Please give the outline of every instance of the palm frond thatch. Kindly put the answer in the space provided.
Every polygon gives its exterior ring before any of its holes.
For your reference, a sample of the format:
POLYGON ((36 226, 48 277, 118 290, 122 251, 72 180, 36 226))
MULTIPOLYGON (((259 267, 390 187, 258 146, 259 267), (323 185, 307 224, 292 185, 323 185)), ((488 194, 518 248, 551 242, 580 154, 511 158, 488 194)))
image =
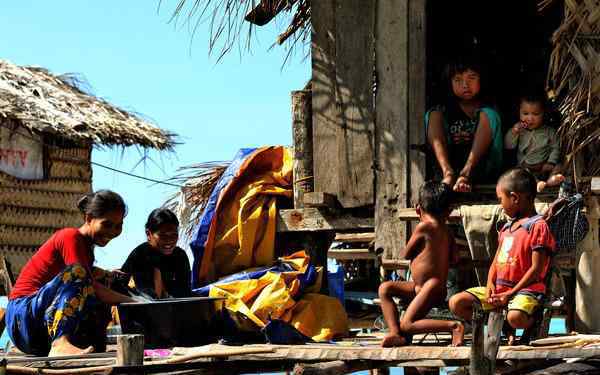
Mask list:
POLYGON ((189 242, 194 234, 193 232, 200 222, 201 216, 207 204, 213 189, 227 167, 229 166, 230 162, 206 162, 178 168, 178 174, 169 180, 183 187, 176 193, 163 205, 175 212, 180 222, 180 231, 185 241, 189 242))
POLYGON ((121 109, 84 91, 84 82, 73 75, 56 76, 41 67, 21 67, 4 60, 0 60, 0 117, 17 121, 31 130, 58 136, 77 143, 130 146, 134 145, 162 150, 171 149, 175 143, 175 134, 162 130, 139 116, 121 109))
MULTIPOLYGON (((552 94, 559 102, 559 109, 563 118, 562 123, 558 131, 566 154, 566 162, 573 162, 576 156, 582 155, 584 164, 581 174, 589 176, 597 175, 600 171, 600 9, 595 3, 582 0, 564 1, 564 15, 563 22, 553 35, 554 48, 551 57, 548 79, 548 86, 552 94)), ((539 4, 543 7, 548 5, 554 0, 544 0, 539 4)))
POLYGON ((217 49, 220 59, 237 45, 245 49, 250 48, 254 27, 263 25, 268 23, 279 14, 283 13, 291 16, 288 24, 280 30, 280 34, 275 42, 280 45, 289 42, 290 53, 298 43, 303 44, 309 41, 310 31, 310 0, 180 0, 173 11, 172 21, 177 22, 181 19, 190 25, 194 33, 200 24, 205 21, 209 23, 209 50, 214 53, 217 49))

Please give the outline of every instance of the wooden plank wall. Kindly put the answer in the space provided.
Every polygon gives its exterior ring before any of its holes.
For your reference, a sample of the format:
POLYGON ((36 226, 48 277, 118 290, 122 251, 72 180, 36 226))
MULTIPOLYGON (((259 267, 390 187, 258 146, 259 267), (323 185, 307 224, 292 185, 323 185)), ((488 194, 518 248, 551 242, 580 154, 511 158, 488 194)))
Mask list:
POLYGON ((412 206, 416 199, 425 171, 425 158, 417 151, 410 150, 410 145, 424 143, 423 117, 425 102, 425 0, 389 0, 377 2, 376 19, 376 58, 377 88, 375 109, 377 126, 376 131, 377 157, 375 224, 376 228, 376 248, 384 250, 383 259, 395 259, 400 249, 405 245, 408 226, 399 219, 399 209, 412 206))
POLYGON ((82 217, 75 205, 81 196, 91 191, 92 170, 90 165, 91 148, 63 148, 51 147, 46 153, 48 164, 48 174, 46 179, 36 181, 18 179, 0 171, 0 252, 10 263, 15 278, 21 269, 41 244, 47 240, 56 230, 65 227, 76 227, 82 224, 82 217))
POLYGON ((313 29, 312 50, 312 59, 314 174, 315 191, 334 194, 343 207, 348 208, 370 205, 374 204, 374 176, 373 167, 375 151, 374 145, 373 93, 374 41, 375 1, 353 0, 324 0, 313 3, 312 18, 313 29))

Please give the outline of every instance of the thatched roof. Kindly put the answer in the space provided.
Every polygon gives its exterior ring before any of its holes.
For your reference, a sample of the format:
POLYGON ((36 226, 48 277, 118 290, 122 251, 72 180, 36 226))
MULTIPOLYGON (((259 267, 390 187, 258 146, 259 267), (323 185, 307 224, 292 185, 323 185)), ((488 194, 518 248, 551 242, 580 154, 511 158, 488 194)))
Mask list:
POLYGON ((85 92, 78 87, 78 81, 71 76, 57 76, 42 68, 36 67, 21 67, 0 59, 0 116, 17 121, 31 130, 59 136, 77 143, 90 143, 106 145, 136 145, 163 150, 173 148, 175 134, 160 129, 149 122, 130 112, 125 111, 112 105, 104 100, 85 92))
POLYGON ((311 0, 179 0, 173 12, 172 20, 177 21, 181 18, 192 25, 194 32, 200 23, 207 20, 210 25, 209 47, 212 51, 216 49, 219 50, 219 59, 228 52, 239 42, 241 46, 249 49, 253 27, 265 25, 281 14, 289 15, 289 22, 280 29, 280 34, 275 42, 280 45, 286 42, 292 47, 298 44, 304 44, 310 40, 310 24, 311 0))

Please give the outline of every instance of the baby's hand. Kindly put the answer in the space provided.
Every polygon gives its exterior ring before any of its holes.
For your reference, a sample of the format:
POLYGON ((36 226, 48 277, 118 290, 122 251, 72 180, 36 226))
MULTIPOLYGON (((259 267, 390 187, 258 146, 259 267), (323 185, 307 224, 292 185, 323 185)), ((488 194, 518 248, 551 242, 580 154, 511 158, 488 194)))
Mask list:
POLYGON ((527 128, 527 125, 524 123, 520 121, 519 120, 512 128, 512 134, 516 136, 517 135, 522 131, 522 130, 527 128))

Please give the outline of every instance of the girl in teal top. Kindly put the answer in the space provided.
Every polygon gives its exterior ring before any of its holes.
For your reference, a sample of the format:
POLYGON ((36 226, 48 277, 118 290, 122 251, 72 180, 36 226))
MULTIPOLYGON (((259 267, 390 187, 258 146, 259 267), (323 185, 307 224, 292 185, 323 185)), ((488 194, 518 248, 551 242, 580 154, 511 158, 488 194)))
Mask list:
POLYGON ((476 63, 469 61, 462 61, 449 64, 446 68, 452 95, 447 105, 434 107, 425 114, 425 121, 427 140, 435 156, 442 175, 442 182, 452 186, 455 191, 462 192, 471 191, 473 180, 480 182, 496 180, 502 169, 503 139, 500 116, 494 109, 483 104, 480 97, 481 87, 480 68, 476 63))

